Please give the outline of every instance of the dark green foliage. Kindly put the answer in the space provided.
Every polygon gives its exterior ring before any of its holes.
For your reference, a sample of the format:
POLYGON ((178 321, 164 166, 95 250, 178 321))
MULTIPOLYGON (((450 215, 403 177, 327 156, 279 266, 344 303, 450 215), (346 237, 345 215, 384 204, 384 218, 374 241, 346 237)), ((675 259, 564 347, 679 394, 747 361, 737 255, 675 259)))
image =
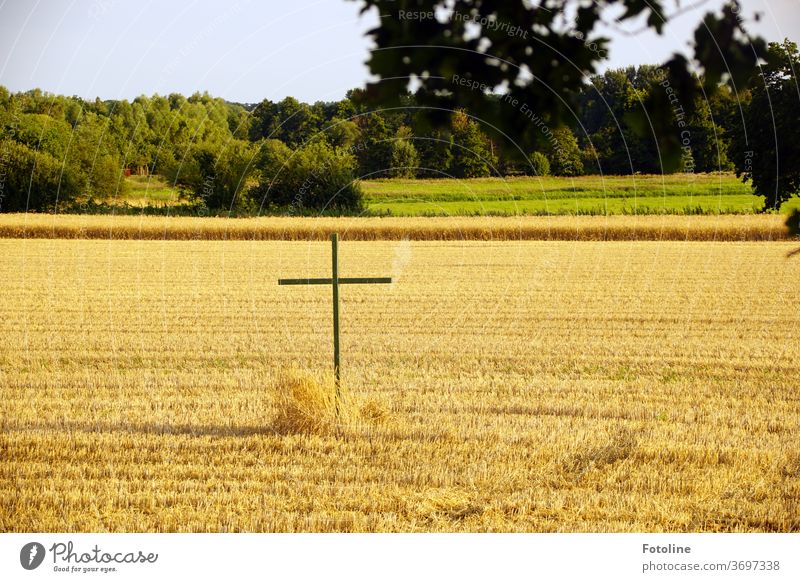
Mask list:
POLYGON ((704 101, 700 101, 696 104, 694 112, 688 119, 685 138, 689 141, 688 149, 684 149, 684 160, 691 158, 693 166, 684 165, 683 171, 700 172, 704 173, 731 170, 732 166, 727 154, 728 146, 728 137, 724 128, 713 122, 710 104, 704 101))
POLYGON ((412 142, 408 140, 396 139, 392 146, 392 176, 399 178, 415 178, 419 161, 417 152, 412 142))
POLYGON ((581 152, 582 163, 584 168, 584 174, 588 174, 595 175, 600 173, 600 163, 597 150, 594 145, 587 140, 587 143, 582 147, 581 152))
POLYGON ((577 140, 571 130, 567 127, 563 127, 553 130, 548 149, 548 157, 551 173, 556 176, 575 176, 583 174, 584 171, 582 157, 577 140))
POLYGON ((598 170, 605 174, 656 173, 661 171, 657 143, 650 137, 638 135, 630 125, 631 119, 642 110, 643 99, 656 87, 656 67, 642 66, 607 71, 602 75, 592 77, 591 84, 581 93, 579 111, 581 118, 581 126, 586 133, 583 137, 584 148, 593 147, 597 157, 598 170))
POLYGON ((14 140, 32 149, 45 151, 57 159, 64 159, 70 144, 70 139, 73 129, 68 123, 45 114, 37 113, 21 113, 18 118, 14 140))
MULTIPOLYGON (((71 124, 64 120, 41 113, 20 113, 17 103, 8 103, 13 112, 4 116, 4 134, 26 148, 26 154, 22 154, 23 150, 13 149, 17 154, 7 163, 7 173, 14 174, 13 180, 18 182, 28 178, 42 185, 46 171, 54 160, 59 166, 59 172, 64 174, 63 186, 57 196, 58 201, 65 203, 77 198, 102 197, 109 198, 121 193, 120 168, 119 156, 114 137, 109 131, 108 117, 101 117, 94 113, 83 111, 77 115, 71 124), (40 165, 34 177, 25 173, 40 165), (34 159, 36 164, 28 165, 34 159)), ((51 197, 55 203, 56 191, 52 195, 31 196, 27 208, 31 210, 42 210, 53 207, 51 197)), ((54 110, 71 114, 71 108, 62 104, 54 110)))
POLYGON ((292 97, 288 97, 277 103, 273 103, 266 99, 253 110, 253 121, 250 132, 251 140, 264 139, 279 139, 292 148, 300 146, 310 140, 322 127, 324 120, 324 110, 319 107, 313 107, 299 101, 292 97))
POLYGON ((651 66, 642 66, 608 71, 592 79, 592 83, 581 96, 579 113, 583 130, 581 159, 590 173, 620 174, 639 173, 707 172, 731 169, 727 154, 729 135, 719 123, 731 123, 732 117, 731 104, 726 101, 728 90, 721 88, 722 96, 710 102, 698 97, 690 106, 674 86, 667 70, 651 66), (652 109, 653 103, 662 97, 666 98, 669 107, 665 110, 652 109), (664 149, 663 144, 672 140, 678 145, 677 156, 669 149, 664 149))
POLYGON ((454 113, 452 118, 453 158, 450 171, 453 176, 461 178, 487 177, 496 174, 497 160, 492 150, 492 144, 480 130, 478 123, 472 119, 463 111, 459 110, 454 113))
POLYGON ((253 206, 248 191, 247 179, 256 169, 254 162, 255 150, 249 142, 238 140, 231 140, 226 143, 215 146, 204 146, 194 151, 192 163, 185 166, 176 181, 177 184, 189 190, 192 197, 204 207, 231 211, 238 210, 250 211, 253 206))
POLYGON ((767 62, 761 69, 761 74, 752 78, 750 85, 750 100, 744 109, 743 121, 733 130, 734 136, 730 151, 738 175, 753 185, 754 194, 765 197, 765 209, 779 209, 783 203, 800 191, 800 98, 797 87, 797 72, 800 65, 800 53, 796 44, 787 40, 782 43, 770 43, 767 62))
POLYGON ((83 194, 90 197, 103 198, 110 198, 121 194, 122 186, 120 156, 115 146, 113 135, 109 131, 109 119, 89 112, 80 117, 72 131, 65 159, 66 165, 82 178, 83 194))
POLYGON ((446 132, 433 130, 430 134, 418 137, 415 141, 415 145, 420 159, 419 163, 420 169, 418 173, 420 177, 438 178, 448 174, 453 161, 452 144, 452 138, 450 134, 446 132))
MULTIPOLYGON (((608 50, 608 39, 599 36, 606 10, 621 12, 617 23, 644 19, 647 26, 660 32, 666 19, 662 1, 626 0, 581 3, 574 1, 545 6, 523 0, 420 0, 398 2, 394 0, 356 0, 367 10, 374 7, 382 16, 379 26, 369 33, 378 50, 373 51, 367 65, 379 80, 367 86, 366 99, 382 106, 400 103, 412 80, 420 85, 414 97, 418 105, 426 107, 425 116, 432 126, 446 127, 448 113, 461 107, 490 126, 501 128, 527 152, 543 142, 542 135, 520 122, 519 108, 504 105, 489 94, 505 85, 509 99, 526 104, 532 111, 547 112, 552 127, 573 124, 575 107, 584 83, 584 75, 595 73, 608 50), (436 13, 444 17, 416 20, 402 18, 399 10, 436 13), (569 11, 575 15, 565 19, 564 12, 569 11)), ((727 74, 737 84, 747 76, 765 47, 762 40, 748 38, 741 30, 738 4, 732 2, 718 15, 707 13, 695 36, 695 58, 704 71, 704 88, 710 93, 727 74)), ((672 120, 663 113, 669 110, 669 100, 655 91, 646 106, 663 114, 650 120, 667 168, 677 166, 681 143, 669 129, 672 120)), ((691 107, 701 88, 689 71, 689 63, 677 55, 666 64, 674 87, 691 107)), ((646 130, 645 111, 632 115, 631 123, 646 130)))
POLYGON ((48 153, 31 149, 26 145, 9 140, 1 140, 0 145, 0 212, 22 212, 54 209, 59 199, 66 200, 75 198, 80 192, 80 180, 71 169, 64 169, 61 162, 48 153))
POLYGON ((292 150, 279 140, 273 139, 266 140, 260 144, 258 153, 255 161, 255 165, 258 172, 260 181, 271 180, 277 176, 288 162, 292 155, 292 150))
POLYGON ((791 235, 796 236, 800 236, 800 210, 794 209, 787 220, 787 226, 791 235))
POLYGON ((270 207, 294 214, 304 214, 310 211, 319 212, 356 212, 362 210, 362 197, 360 188, 355 180, 356 160, 354 156, 346 151, 333 148, 323 141, 316 140, 291 154, 279 170, 271 177, 269 171, 263 174, 257 191, 262 198, 258 201, 262 207, 270 207))
POLYGON ((254 173, 257 183, 250 188, 249 195, 262 211, 272 187, 277 184, 293 154, 291 149, 279 140, 270 139, 262 141, 258 146, 258 150, 254 158, 254 173))
POLYGON ((382 115, 375 113, 358 116, 357 120, 360 130, 360 137, 356 150, 358 162, 358 175, 363 178, 375 178, 386 177, 392 165, 392 139, 393 135, 382 115))
POLYGON ((352 121, 335 117, 331 119, 330 123, 324 130, 324 138, 333 148, 342 148, 346 149, 351 148, 356 144, 360 136, 360 131, 357 124, 352 121))
POLYGON ((392 173, 394 177, 403 178, 415 178, 419 164, 419 157, 416 148, 411 140, 412 136, 410 128, 406 126, 402 126, 398 131, 392 145, 392 173))
MULTIPOLYGON (((216 168, 217 182, 212 195, 204 197, 212 204, 221 204, 220 209, 228 209, 231 202, 236 208, 238 191, 230 183, 242 169, 239 159, 243 156, 242 148, 249 145, 237 137, 248 137, 250 118, 244 107, 199 93, 186 98, 180 95, 141 97, 128 101, 102 101, 86 102, 78 98, 53 95, 35 90, 16 94, 0 93, 0 137, 25 146, 29 152, 47 155, 41 159, 44 167, 52 157, 62 165, 63 173, 58 203, 67 205, 105 203, 117 199, 123 192, 125 183, 121 178, 126 169, 135 174, 159 173, 198 196, 201 189, 199 161, 203 161, 208 168, 216 168), (216 162, 208 164, 209 154, 216 162)), ((9 162, 5 169, 15 183, 24 181, 28 167, 9 162)), ((51 196, 31 197, 46 205, 51 196)), ((46 208, 32 202, 29 210, 46 208)), ((21 163, 26 157, 18 154, 14 159, 21 163)), ((41 173, 35 177, 41 183, 41 173)))

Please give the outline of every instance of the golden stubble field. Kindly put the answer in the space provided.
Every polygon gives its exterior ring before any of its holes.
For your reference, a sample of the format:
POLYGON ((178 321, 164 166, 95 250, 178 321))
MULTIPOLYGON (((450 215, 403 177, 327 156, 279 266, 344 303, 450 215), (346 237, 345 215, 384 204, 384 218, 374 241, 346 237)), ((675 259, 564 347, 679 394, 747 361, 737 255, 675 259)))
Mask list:
POLYGON ((792 243, 628 242, 343 242, 340 247, 341 276, 395 276, 393 286, 349 286, 342 288, 343 378, 359 418, 312 434, 278 428, 279 374, 296 367, 322 378, 331 367, 330 288, 277 287, 277 277, 329 276, 329 244, 316 242, 40 240, 0 240, 0 391, 0 531, 800 531, 800 261, 784 258, 792 243))

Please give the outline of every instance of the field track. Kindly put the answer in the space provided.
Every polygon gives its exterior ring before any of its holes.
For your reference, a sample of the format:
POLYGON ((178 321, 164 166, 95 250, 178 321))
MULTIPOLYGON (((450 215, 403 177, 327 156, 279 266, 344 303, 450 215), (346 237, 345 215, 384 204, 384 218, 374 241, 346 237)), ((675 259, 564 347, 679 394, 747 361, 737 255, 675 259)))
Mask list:
POLYGON ((382 217, 324 218, 272 217, 244 219, 142 216, 8 214, 0 216, 0 238, 37 238, 150 240, 326 240, 331 232, 338 231, 344 240, 492 241, 519 240, 613 241, 617 240, 766 241, 783 240, 788 237, 784 216, 768 215, 676 216, 672 215, 632 216, 474 217, 382 217))
POLYGON ((800 260, 785 258, 793 243, 631 242, 345 242, 340 246, 341 276, 394 276, 394 285, 348 286, 342 290, 342 340, 345 392, 360 417, 310 434, 280 423, 282 385, 275 380, 293 365, 322 378, 331 368, 330 289, 276 286, 278 277, 326 276, 330 269, 330 245, 316 242, 39 240, 0 240, 0 531, 617 531, 800 531, 800 312, 800 260))

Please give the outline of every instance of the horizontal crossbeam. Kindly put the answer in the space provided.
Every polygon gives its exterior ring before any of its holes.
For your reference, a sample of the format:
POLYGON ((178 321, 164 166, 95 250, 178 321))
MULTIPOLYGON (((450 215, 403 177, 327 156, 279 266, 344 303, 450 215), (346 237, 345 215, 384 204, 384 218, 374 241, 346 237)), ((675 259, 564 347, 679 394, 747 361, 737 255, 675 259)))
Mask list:
MULTIPOLYGON (((304 279, 278 279, 278 285, 333 285, 333 278, 306 278, 304 279)), ((393 281, 390 277, 356 277, 352 278, 338 278, 338 284, 388 284, 393 281)))

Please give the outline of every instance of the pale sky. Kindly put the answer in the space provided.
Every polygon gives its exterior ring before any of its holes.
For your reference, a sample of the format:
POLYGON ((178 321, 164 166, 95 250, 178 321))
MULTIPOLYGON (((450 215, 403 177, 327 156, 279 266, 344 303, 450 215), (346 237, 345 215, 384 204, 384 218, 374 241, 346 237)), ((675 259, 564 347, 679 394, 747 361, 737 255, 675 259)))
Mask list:
MULTIPOLYGON (((228 2, 197 0, 0 0, 0 84, 15 92, 36 87, 54 93, 108 99, 177 92, 187 95, 200 90, 236 102, 256 102, 266 98, 279 101, 288 94, 306 102, 340 100, 348 89, 363 86, 369 75, 364 64, 371 44, 363 33, 379 21, 376 13, 359 16, 359 4, 342 0, 232 0, 228 2)), ((663 62, 673 51, 684 50, 701 15, 723 4, 723 0, 708 0, 704 5, 677 18, 660 37, 650 32, 629 36, 615 31, 608 67, 663 62)), ((764 13, 762 22, 750 28, 770 40, 800 40, 800 0, 742 0, 744 16, 749 17, 757 10, 764 13)))

